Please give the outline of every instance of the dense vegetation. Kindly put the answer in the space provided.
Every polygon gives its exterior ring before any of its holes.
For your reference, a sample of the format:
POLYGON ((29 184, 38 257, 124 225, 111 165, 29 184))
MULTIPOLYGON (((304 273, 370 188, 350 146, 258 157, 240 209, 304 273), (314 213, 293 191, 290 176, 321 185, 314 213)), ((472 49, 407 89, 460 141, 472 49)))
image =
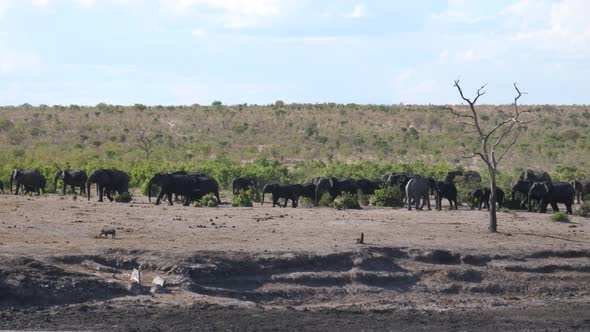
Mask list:
MULTIPOLYGON (((8 106, 0 108, 0 177, 7 182, 9 171, 15 167, 39 169, 51 179, 57 168, 80 168, 90 171, 100 167, 121 169, 129 172, 134 186, 142 185, 156 171, 187 170, 202 171, 215 177, 226 189, 234 176, 256 176, 260 182, 304 182, 315 176, 326 175, 377 178, 388 171, 402 171, 427 175, 433 174, 440 178, 450 169, 477 169, 485 176, 480 162, 461 158, 463 149, 468 151, 479 144, 439 106, 304 104, 287 104, 279 101, 268 106, 248 105, 225 106, 219 103, 211 106, 147 106, 139 104, 128 106, 99 104, 94 107, 76 106, 8 106), (143 131, 154 139, 149 160, 138 146, 138 136, 143 131)), ((586 175, 590 167, 590 106, 549 106, 524 106, 533 110, 532 117, 539 117, 522 136, 505 161, 499 183, 501 187, 507 188, 518 172, 525 167, 541 168, 549 171, 555 180, 567 180, 586 175)), ((480 106, 481 119, 491 124, 509 113, 509 106, 480 106)))

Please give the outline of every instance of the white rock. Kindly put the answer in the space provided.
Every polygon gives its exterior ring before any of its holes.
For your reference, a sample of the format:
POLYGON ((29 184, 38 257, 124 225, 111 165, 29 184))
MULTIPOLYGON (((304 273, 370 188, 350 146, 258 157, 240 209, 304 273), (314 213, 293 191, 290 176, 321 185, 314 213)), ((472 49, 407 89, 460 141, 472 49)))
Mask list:
POLYGON ((165 280, 159 276, 154 277, 154 278, 152 282, 153 285, 157 285, 161 287, 164 287, 165 283, 165 280))

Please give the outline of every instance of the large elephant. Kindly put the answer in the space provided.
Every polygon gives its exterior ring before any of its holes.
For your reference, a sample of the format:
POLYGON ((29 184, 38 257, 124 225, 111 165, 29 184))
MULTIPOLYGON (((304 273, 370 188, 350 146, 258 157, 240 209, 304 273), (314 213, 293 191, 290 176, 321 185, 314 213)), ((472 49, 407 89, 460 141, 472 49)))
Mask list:
POLYGON ((315 192, 316 186, 312 183, 306 183, 301 185, 301 192, 300 197, 305 197, 313 201, 315 197, 315 192))
POLYGON ((374 194, 375 190, 379 189, 383 184, 383 180, 376 180, 360 179, 356 181, 356 182, 358 189, 362 194, 366 195, 370 195, 374 194))
POLYGON ((430 211, 431 210, 430 201, 430 191, 434 189, 436 181, 432 177, 428 178, 415 176, 409 180, 407 184, 405 189, 408 206, 408 210, 411 210, 412 203, 414 203, 416 209, 423 209, 425 203, 430 211), (420 206, 420 201, 422 198, 422 206, 420 206))
MULTIPOLYGON (((488 209, 490 208, 489 199, 490 201, 491 190, 488 186, 483 188, 477 189, 469 193, 470 198, 473 206, 477 206, 480 211, 482 207, 488 209)), ((505 192, 500 188, 496 186, 496 202, 499 207, 504 207, 504 202, 505 192)))
POLYGON ((456 186, 452 182, 448 183, 437 181, 435 187, 436 210, 442 210, 442 199, 445 198, 449 201, 450 209, 458 210, 457 197, 457 190, 456 186))
POLYGON ((273 207, 277 205, 280 198, 284 198, 285 200, 283 207, 287 207, 288 200, 292 200, 292 207, 295 208, 298 206, 298 201, 301 194, 302 189, 302 185, 282 184, 268 184, 263 187, 262 206, 264 203, 264 197, 266 193, 270 193, 272 195, 273 207))
POLYGON ((545 181, 546 182, 536 182, 530 187, 529 195, 533 194, 536 196, 540 197, 539 212, 544 214, 547 210, 547 205, 550 204, 554 212, 558 212, 559 210, 557 203, 563 203, 566 207, 567 214, 572 214, 572 207, 574 200, 575 190, 571 184, 561 182, 553 183, 545 181))
POLYGON ((85 185, 88 178, 86 172, 82 170, 77 170, 61 169, 56 172, 54 181, 54 185, 57 191, 57 184, 58 180, 62 180, 62 188, 61 192, 63 196, 66 194, 66 187, 69 185, 72 191, 76 194, 75 187, 80 187, 80 195, 84 194, 85 190, 85 185))
POLYGON ((199 190, 197 183, 197 179, 189 175, 185 172, 176 172, 174 173, 157 173, 148 181, 148 199, 151 203, 151 190, 153 185, 156 185, 160 187, 160 191, 155 204, 159 205, 162 198, 166 195, 170 206, 173 205, 172 196, 173 194, 185 196, 184 203, 185 206, 189 205, 190 199, 185 198, 195 196, 197 191, 199 190))
POLYGON ((519 181, 527 181, 532 183, 537 182, 551 182, 551 178, 549 174, 545 171, 540 170, 526 169, 527 170, 523 171, 519 177, 519 181))
POLYGON ((344 192, 347 192, 353 194, 357 194, 358 187, 356 181, 352 179, 348 178, 323 177, 318 179, 316 185, 315 200, 315 204, 317 204, 321 198, 324 193, 329 193, 331 201, 336 198, 336 197, 344 192))
POLYGON ((246 190, 252 187, 255 191, 256 190, 257 184, 256 180, 254 178, 244 177, 240 177, 238 178, 234 178, 232 182, 232 193, 233 195, 237 195, 241 190, 246 190))
POLYGON ((531 211, 533 204, 533 200, 538 202, 540 198, 534 195, 529 195, 529 191, 532 186, 534 182, 519 180, 511 187, 511 194, 513 201, 517 198, 516 194, 520 194, 525 198, 519 203, 522 208, 527 208, 531 211))
POLYGON ((575 195, 577 199, 577 204, 581 204, 581 200, 584 200, 584 195, 590 194, 590 179, 578 179, 571 181, 571 185, 573 186, 575 191, 575 195))
POLYGON ((38 196, 41 192, 45 192, 46 182, 45 178, 40 171, 36 170, 32 170, 14 169, 10 175, 10 190, 13 194, 13 183, 15 183, 16 187, 14 194, 18 196, 20 187, 26 188, 24 190, 35 192, 38 196))
POLYGON ((99 198, 98 202, 103 202, 103 195, 106 195, 110 202, 114 201, 111 194, 116 192, 120 194, 124 193, 128 193, 130 180, 130 176, 125 172, 113 169, 99 169, 93 171, 88 178, 86 184, 87 199, 90 200, 90 192, 92 184, 96 183, 99 198))

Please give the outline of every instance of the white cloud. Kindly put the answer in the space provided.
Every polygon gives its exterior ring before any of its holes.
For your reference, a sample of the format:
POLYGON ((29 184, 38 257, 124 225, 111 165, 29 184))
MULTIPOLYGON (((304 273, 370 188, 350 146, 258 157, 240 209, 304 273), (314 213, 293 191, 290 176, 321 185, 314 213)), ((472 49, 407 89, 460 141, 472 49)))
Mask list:
POLYGON ((217 12, 218 20, 224 27, 231 28, 239 28, 258 25, 264 20, 269 18, 278 17, 284 14, 286 9, 294 1, 288 0, 192 0, 162 0, 161 2, 164 7, 170 9, 177 14, 183 15, 187 15, 203 9, 204 8, 217 12))
POLYGON ((359 3, 354 6, 352 11, 346 15, 346 17, 353 18, 361 18, 367 16, 367 8, 365 4, 366 3, 359 3))
POLYGON ((200 37, 205 35, 205 30, 198 28, 197 29, 193 29, 191 32, 192 35, 196 37, 200 37))
POLYGON ((473 24, 481 21, 481 18, 469 12, 456 9, 448 9, 440 13, 433 15, 432 18, 439 21, 450 23, 473 24))
POLYGON ((13 5, 13 1, 11 0, 0 0, 0 17, 2 17, 13 5))
POLYGON ((78 0, 79 6, 84 8, 88 8, 93 7, 96 1, 94 0, 78 0))
POLYGON ((19 50, 2 47, 0 44, 0 73, 5 73, 3 74, 22 72, 28 72, 36 70, 39 66, 41 62, 40 58, 35 52, 31 51, 19 50))
POLYGON ((32 5, 35 7, 40 8, 44 8, 48 6, 50 1, 48 0, 32 0, 32 5))
POLYGON ((584 0, 563 0, 556 2, 521 0, 503 10, 500 14, 514 19, 515 31, 512 35, 512 40, 528 43, 536 47, 557 50, 567 50, 571 51, 590 50, 590 22, 587 18, 587 14, 590 10, 590 1, 584 0))

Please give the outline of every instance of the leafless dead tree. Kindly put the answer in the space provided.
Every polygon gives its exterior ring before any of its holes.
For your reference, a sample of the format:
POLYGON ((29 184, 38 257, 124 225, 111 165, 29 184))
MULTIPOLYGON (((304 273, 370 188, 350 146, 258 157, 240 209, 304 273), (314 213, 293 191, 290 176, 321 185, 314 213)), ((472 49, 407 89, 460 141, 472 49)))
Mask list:
POLYGON ((497 233, 496 201, 496 175, 498 168, 498 164, 502 161, 506 154, 517 141, 520 135, 533 120, 525 121, 520 118, 524 113, 530 113, 530 110, 520 110, 518 106, 518 101, 521 96, 527 93, 520 91, 516 83, 513 84, 517 94, 513 101, 514 112, 511 116, 500 121, 493 125, 490 129, 486 131, 486 127, 476 110, 475 106, 479 98, 485 94, 485 85, 478 89, 473 100, 465 97, 459 80, 455 80, 453 85, 458 91, 462 99, 468 103, 469 109, 456 110, 450 107, 446 107, 455 118, 455 122, 463 125, 470 129, 466 132, 477 135, 481 142, 481 146, 477 150, 463 156, 465 158, 470 158, 479 157, 486 165, 489 175, 491 192, 490 197, 489 230, 497 233))
POLYGON ((145 131, 147 130, 140 130, 140 134, 138 138, 136 146, 140 148, 145 153, 146 161, 150 157, 155 137, 150 135, 145 131))

